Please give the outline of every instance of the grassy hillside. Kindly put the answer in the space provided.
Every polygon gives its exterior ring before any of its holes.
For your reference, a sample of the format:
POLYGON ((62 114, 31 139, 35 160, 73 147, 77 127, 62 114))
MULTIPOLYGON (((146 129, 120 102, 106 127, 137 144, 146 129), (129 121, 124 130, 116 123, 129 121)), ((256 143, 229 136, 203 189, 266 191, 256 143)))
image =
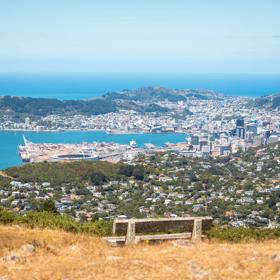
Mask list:
POLYGON ((255 242, 238 244, 232 244, 216 242, 204 242, 196 244, 168 243, 150 246, 145 244, 120 248, 113 248, 108 246, 99 238, 92 236, 62 232, 57 230, 45 230, 31 229, 15 226, 0 226, 0 278, 12 280, 17 279, 92 279, 96 280, 117 279, 127 280, 154 279, 204 279, 213 280, 221 279, 225 280, 246 279, 266 279, 275 280, 279 278, 280 254, 279 256, 280 241, 270 241, 259 243, 255 242))
POLYGON ((120 165, 102 161, 76 161, 64 163, 62 162, 50 163, 41 163, 27 164, 17 167, 12 167, 5 170, 6 174, 16 179, 19 179, 26 182, 41 182, 48 181, 59 184, 61 183, 76 182, 86 181, 90 180, 91 172, 101 172, 109 178, 113 178, 117 175, 120 165))
MULTIPOLYGON (((5 210, 0 208, 0 224, 7 225, 23 225, 31 228, 50 229, 56 229, 63 230, 67 232, 87 234, 102 236, 107 236, 111 235, 112 229, 112 222, 101 220, 97 220, 89 222, 78 222, 69 216, 65 215, 59 215, 59 214, 47 211, 30 211, 25 214, 20 214, 10 211, 5 210)), ((246 228, 242 227, 238 228, 225 228, 218 226, 212 226, 212 228, 205 232, 209 240, 218 240, 237 243, 252 241, 276 240, 280 238, 280 228, 273 229, 263 228, 246 228)))

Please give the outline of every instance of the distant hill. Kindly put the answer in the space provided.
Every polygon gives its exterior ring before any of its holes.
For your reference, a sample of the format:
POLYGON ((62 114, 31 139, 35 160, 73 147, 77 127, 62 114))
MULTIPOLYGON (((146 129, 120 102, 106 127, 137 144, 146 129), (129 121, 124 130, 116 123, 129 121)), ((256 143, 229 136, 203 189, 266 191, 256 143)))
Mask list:
POLYGON ((254 104, 254 105, 258 107, 262 107, 274 109, 279 107, 280 105, 280 93, 276 93, 278 94, 269 95, 271 96, 266 96, 255 99, 254 104))
POLYGON ((173 102, 182 101, 186 101, 191 98, 204 99, 216 99, 220 96, 211 91, 195 90, 176 90, 160 87, 148 87, 135 90, 125 90, 121 92, 110 92, 99 98, 87 100, 64 100, 41 98, 5 96, 0 97, 0 116, 8 115, 16 119, 22 119, 28 116, 34 118, 38 118, 53 114, 60 114, 71 115, 75 114, 88 115, 94 115, 105 114, 111 112, 115 112, 119 110, 134 110, 138 112, 168 112, 168 109, 157 104, 158 102, 166 100, 173 102))
POLYGON ((141 88, 134 90, 124 90, 121 92, 111 92, 107 93, 104 97, 111 100, 125 100, 136 101, 153 102, 157 102, 161 101, 166 100, 173 102, 182 101, 187 101, 188 98, 206 99, 210 99, 219 98, 218 94, 212 91, 208 90, 187 90, 171 89, 163 87, 144 87, 146 88, 141 88))
POLYGON ((26 116, 36 117, 40 117, 52 114, 64 114, 69 115, 73 114, 94 115, 117 111, 116 105, 112 101, 102 98, 97 99, 93 100, 66 100, 62 101, 57 99, 21 97, 4 96, 0 98, 0 111, 1 115, 9 115, 17 117, 26 116))

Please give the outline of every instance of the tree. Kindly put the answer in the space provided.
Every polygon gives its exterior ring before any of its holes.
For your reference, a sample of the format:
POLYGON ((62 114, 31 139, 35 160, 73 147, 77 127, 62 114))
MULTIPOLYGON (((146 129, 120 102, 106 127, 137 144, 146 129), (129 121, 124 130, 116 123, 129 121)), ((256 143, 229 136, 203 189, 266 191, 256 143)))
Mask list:
POLYGON ((39 211, 44 211, 48 212, 55 213, 57 214, 58 212, 55 206, 55 202, 53 200, 49 199, 47 200, 45 200, 40 203, 39 207, 39 211))
POLYGON ((91 175, 91 180, 93 184, 97 185, 101 185, 106 182, 108 181, 108 179, 105 174, 100 171, 94 171, 91 175))
POLYGON ((134 169, 132 165, 121 165, 119 171, 120 174, 125 176, 127 177, 131 177, 133 174, 133 169, 134 169))
POLYGON ((141 165, 136 165, 135 167, 134 165, 133 171, 133 175, 135 178, 135 179, 139 180, 143 180, 144 178, 144 167, 141 165))

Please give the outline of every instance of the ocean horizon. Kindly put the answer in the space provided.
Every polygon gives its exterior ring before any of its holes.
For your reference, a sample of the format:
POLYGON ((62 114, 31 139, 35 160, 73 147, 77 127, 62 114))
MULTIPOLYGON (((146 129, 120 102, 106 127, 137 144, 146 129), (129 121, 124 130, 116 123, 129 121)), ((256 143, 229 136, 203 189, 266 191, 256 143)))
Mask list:
POLYGON ((63 100, 70 99, 87 99, 99 97, 108 92, 113 91, 120 91, 126 89, 132 90, 143 87, 154 86, 159 86, 177 89, 200 89, 211 90, 229 96, 234 96, 255 97, 273 94, 280 92, 280 75, 272 74, 208 74, 194 74, 174 73, 170 74, 166 73, 159 74, 151 73, 0 73, 0 96, 10 95, 13 96, 21 96, 39 98, 55 98, 63 100))

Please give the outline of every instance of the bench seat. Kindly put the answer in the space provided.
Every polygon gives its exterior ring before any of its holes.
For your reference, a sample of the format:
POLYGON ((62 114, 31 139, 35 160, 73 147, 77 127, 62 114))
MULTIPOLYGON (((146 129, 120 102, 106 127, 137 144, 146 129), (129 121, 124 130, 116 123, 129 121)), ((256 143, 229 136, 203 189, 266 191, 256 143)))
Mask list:
POLYGON ((212 221, 212 217, 186 217, 182 218, 158 218, 136 219, 115 219, 113 226, 113 232, 114 236, 103 238, 107 243, 113 246, 124 244, 136 244, 143 241, 153 241, 186 239, 190 239, 193 241, 198 241, 205 237, 205 235, 202 235, 202 230, 206 230, 210 228, 212 221), (166 234, 170 231, 174 231, 179 233, 174 233, 166 234))
MULTIPOLYGON (((136 238, 138 242, 145 241, 157 241, 164 240, 168 241, 169 240, 190 239, 192 234, 190 233, 177 233, 173 234, 166 234, 146 235, 137 235, 136 238)), ((126 236, 113 236, 111 237, 105 237, 104 239, 106 242, 107 243, 112 246, 116 246, 119 244, 124 244, 126 240, 126 236)), ((202 234, 202 238, 204 238, 207 236, 203 235, 202 234)))

